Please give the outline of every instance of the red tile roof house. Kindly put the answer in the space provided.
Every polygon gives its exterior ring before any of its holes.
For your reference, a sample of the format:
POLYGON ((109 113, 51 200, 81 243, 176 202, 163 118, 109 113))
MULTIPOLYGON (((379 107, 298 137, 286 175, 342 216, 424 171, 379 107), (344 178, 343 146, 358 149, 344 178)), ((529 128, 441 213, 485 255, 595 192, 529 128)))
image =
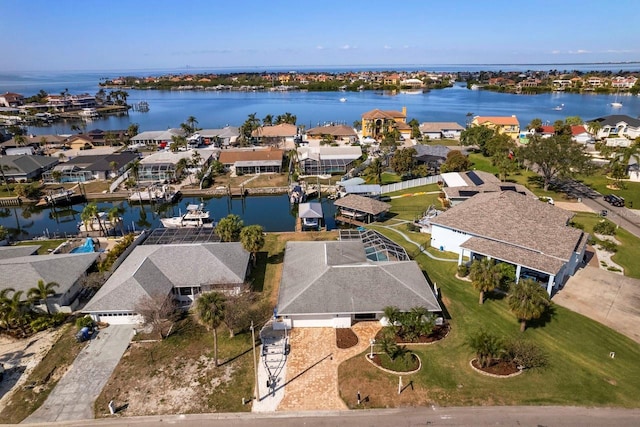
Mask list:
MULTIPOLYGON (((585 144, 595 142, 593 137, 587 130, 583 125, 571 125, 572 139, 576 142, 585 144)), ((540 127, 541 131, 539 132, 543 138, 551 136, 555 134, 555 127, 546 125, 540 127)))
POLYGON ((513 191, 479 193, 466 201, 431 219, 431 246, 444 251, 456 252, 459 256, 458 264, 462 265, 466 256, 470 259, 489 257, 497 261, 509 263, 515 266, 517 281, 521 278, 532 278, 538 281, 550 295, 561 288, 568 277, 574 274, 583 262, 589 235, 581 230, 568 225, 573 213, 540 201, 536 198, 523 195, 513 191))

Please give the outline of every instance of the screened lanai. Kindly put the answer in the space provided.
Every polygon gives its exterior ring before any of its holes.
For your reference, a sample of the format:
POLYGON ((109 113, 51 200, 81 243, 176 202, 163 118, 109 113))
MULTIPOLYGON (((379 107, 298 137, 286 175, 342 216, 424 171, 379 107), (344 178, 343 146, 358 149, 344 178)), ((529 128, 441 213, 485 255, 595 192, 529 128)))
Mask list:
POLYGON ((376 231, 368 229, 345 229, 339 231, 339 240, 362 240, 367 258, 373 261, 406 261, 410 259, 404 248, 376 231))

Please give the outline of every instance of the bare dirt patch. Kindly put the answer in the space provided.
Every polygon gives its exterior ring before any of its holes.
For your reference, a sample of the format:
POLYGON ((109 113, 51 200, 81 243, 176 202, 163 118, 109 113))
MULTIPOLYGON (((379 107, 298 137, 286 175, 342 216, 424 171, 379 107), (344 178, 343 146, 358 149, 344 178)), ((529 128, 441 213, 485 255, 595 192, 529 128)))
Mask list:
POLYGON ((359 340, 357 335, 349 328, 335 328, 336 338, 336 344, 338 348, 343 349, 347 349, 353 347, 357 345, 359 340))

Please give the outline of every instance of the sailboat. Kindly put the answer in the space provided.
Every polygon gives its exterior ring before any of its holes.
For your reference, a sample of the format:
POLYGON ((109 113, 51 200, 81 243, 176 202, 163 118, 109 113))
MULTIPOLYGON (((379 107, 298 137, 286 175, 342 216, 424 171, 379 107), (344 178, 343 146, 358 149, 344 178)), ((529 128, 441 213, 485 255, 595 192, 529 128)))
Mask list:
POLYGON ((620 108, 624 105, 622 103, 618 102, 618 98, 616 94, 616 96, 614 102, 610 103, 610 106, 614 108, 620 108))

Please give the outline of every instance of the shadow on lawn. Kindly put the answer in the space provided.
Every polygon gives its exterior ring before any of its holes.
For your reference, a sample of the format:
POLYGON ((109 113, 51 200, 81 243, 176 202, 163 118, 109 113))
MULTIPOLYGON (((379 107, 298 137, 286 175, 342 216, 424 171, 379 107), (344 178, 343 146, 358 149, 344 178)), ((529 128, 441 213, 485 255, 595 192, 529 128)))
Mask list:
POLYGON ((535 329, 543 327, 550 322, 555 315, 556 311, 555 307, 552 303, 548 308, 543 314, 540 318, 527 321, 526 326, 527 329, 535 329))

